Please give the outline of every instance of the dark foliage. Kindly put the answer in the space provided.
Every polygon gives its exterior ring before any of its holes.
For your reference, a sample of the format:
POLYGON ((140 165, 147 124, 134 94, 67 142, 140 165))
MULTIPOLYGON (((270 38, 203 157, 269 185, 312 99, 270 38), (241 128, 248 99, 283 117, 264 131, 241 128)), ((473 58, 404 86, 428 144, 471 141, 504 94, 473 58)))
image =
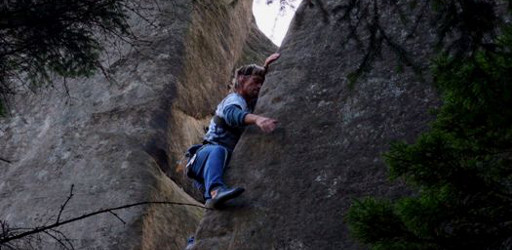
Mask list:
POLYGON ((411 67, 416 74, 421 77, 422 72, 419 67, 402 44, 415 35, 419 23, 425 20, 426 7, 429 1, 413 4, 402 1, 357 0, 350 0, 338 5, 333 8, 332 13, 334 21, 347 28, 348 33, 341 46, 344 47, 352 41, 356 43, 359 51, 363 56, 359 62, 356 69, 348 75, 350 87, 352 87, 359 78, 372 69, 373 64, 377 58, 381 57, 381 53, 385 47, 396 55, 397 61, 397 68, 401 70, 404 66, 411 67), (399 20, 393 23, 395 30, 404 30, 407 34, 404 38, 398 38, 388 30, 389 23, 383 23, 384 19, 394 19, 399 20))
POLYGON ((437 118, 432 124, 430 131, 420 136, 414 144, 395 143, 385 156, 392 179, 401 178, 417 191, 417 195, 390 201, 383 201, 376 198, 367 198, 354 204, 346 217, 353 236, 373 249, 510 249, 512 245, 512 110, 508 107, 512 106, 512 25, 501 22, 495 12, 497 3, 488 1, 432 1, 440 22, 436 23, 441 40, 450 37, 452 44, 441 47, 440 55, 434 60, 433 74, 436 86, 441 93, 443 104, 436 112, 437 118))
MULTIPOLYGON (((87 76, 92 74, 100 65, 98 59, 102 48, 100 42, 107 36, 125 37, 129 35, 125 12, 126 8, 125 0, 6 0, 0 2, 0 98, 5 101, 6 95, 14 93, 13 81, 32 87, 42 86, 49 83, 50 78, 54 76, 70 77, 87 76)), ((0 105, 0 112, 4 111, 5 105, 0 105)))

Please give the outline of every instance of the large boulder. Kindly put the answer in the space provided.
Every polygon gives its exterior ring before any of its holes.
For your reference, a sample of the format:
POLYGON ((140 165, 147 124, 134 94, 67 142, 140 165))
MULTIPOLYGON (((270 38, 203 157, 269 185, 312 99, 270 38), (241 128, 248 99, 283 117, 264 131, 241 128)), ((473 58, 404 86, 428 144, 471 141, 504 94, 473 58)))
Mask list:
MULTIPOLYGON (((215 104, 227 93, 227 85, 233 68, 244 61, 261 61, 274 47, 255 27, 251 12, 250 1, 157 1, 141 1, 141 12, 146 18, 135 15, 130 20, 134 33, 144 41, 134 46, 127 44, 107 48, 109 55, 105 56, 106 70, 113 78, 106 79, 101 72, 88 79, 54 81, 54 88, 37 90, 35 94, 22 88, 18 94, 9 100, 10 114, 0 120, 0 157, 11 162, 0 161, 0 219, 14 228, 30 228, 54 223, 73 186, 73 195, 62 211, 61 221, 99 210, 145 201, 167 201, 191 204, 193 206, 150 204, 98 215, 56 228, 60 233, 50 230, 57 238, 69 241, 76 249, 183 249, 189 236, 193 234, 204 212, 193 196, 200 199, 200 194, 192 189, 189 180, 183 178, 181 165, 177 163, 187 146, 199 141, 215 104)), ((60 243, 48 235, 40 234, 42 241, 25 239, 9 243, 24 249, 30 243, 41 249, 56 249, 60 243)))
POLYGON ((420 4, 410 10, 406 2, 392 6, 388 1, 303 1, 280 50, 282 56, 271 68, 259 99, 255 113, 279 119, 279 128, 268 136, 253 128, 246 130, 236 148, 226 178, 229 185, 246 187, 246 193, 232 201, 223 210, 207 211, 197 231, 195 249, 355 249, 362 248, 349 237, 344 217, 354 198, 372 195, 395 197, 409 192, 402 183, 391 184, 386 178, 386 168, 381 157, 392 141, 401 140, 412 142, 417 135, 428 128, 428 123, 433 117, 426 112, 439 103, 428 76, 428 64, 433 52, 435 37, 428 24, 429 9, 420 4), (348 9, 349 4, 360 3, 362 8, 348 9))

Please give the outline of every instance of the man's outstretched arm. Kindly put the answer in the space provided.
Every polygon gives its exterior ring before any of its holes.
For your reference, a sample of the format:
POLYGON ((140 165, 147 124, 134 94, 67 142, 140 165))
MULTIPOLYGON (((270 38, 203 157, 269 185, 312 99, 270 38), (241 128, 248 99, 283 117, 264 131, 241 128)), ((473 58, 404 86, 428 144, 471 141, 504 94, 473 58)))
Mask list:
POLYGON ((272 132, 276 128, 277 124, 277 120, 270 118, 245 112, 236 105, 230 105, 224 109, 224 118, 227 124, 234 127, 238 127, 242 125, 242 123, 245 125, 257 125, 263 132, 268 133, 272 132))
POLYGON ((277 123, 278 121, 274 119, 258 115, 252 114, 247 114, 244 118, 244 123, 248 125, 254 124, 258 126, 263 132, 268 133, 272 132, 277 127, 277 123))

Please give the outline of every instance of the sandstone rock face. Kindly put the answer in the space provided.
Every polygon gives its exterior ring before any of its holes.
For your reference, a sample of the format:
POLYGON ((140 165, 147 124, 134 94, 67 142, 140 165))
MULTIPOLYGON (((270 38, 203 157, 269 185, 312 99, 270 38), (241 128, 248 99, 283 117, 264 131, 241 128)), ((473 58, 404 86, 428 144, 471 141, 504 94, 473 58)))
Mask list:
MULTIPOLYGON (((353 30, 343 18, 343 6, 353 1, 303 1, 281 48, 282 57, 272 66, 260 95, 255 113, 279 119, 279 129, 266 136, 253 127, 247 130, 235 150, 226 178, 229 185, 246 187, 246 192, 222 210, 207 212, 197 231, 195 249, 356 249, 364 248, 351 240, 343 218, 353 199, 368 195, 391 197, 409 192, 404 185, 388 183, 386 176, 386 169, 381 156, 389 147, 390 142, 400 140, 412 142, 419 133, 426 130, 431 117, 427 111, 438 104, 438 99, 430 84, 428 75, 421 77, 412 71, 427 69, 435 37, 426 25, 427 19, 416 24, 417 11, 426 9, 422 6, 406 11, 410 22, 402 23, 396 10, 379 1, 362 1, 367 8, 367 15, 362 18, 361 26, 355 31, 363 44, 354 39, 347 40, 353 30), (377 17, 383 29, 377 38, 384 39, 379 53, 367 55, 364 49, 370 44, 371 37, 364 25, 375 20, 374 9, 379 9, 377 17), (374 58, 372 65, 352 86, 347 76, 368 58, 374 58), (407 58, 399 58, 393 43, 399 44, 408 53, 407 58), (406 66, 401 70, 396 63, 398 59, 410 60, 411 67, 406 66), (411 37, 406 33, 412 29, 417 29, 411 37)), ((361 15, 364 10, 352 14, 361 15)))
MULTIPOLYGON (((105 59, 115 82, 110 82, 100 73, 88 79, 68 80, 69 95, 65 92, 62 81, 55 81, 55 87, 34 93, 26 91, 10 100, 11 114, 0 121, 0 156, 12 162, 0 162, 0 219, 15 227, 31 227, 47 225, 54 222, 73 185, 73 196, 62 213, 63 220, 101 209, 144 201, 170 201, 201 205, 184 191, 198 197, 187 180, 182 177, 182 170, 177 163, 186 147, 199 141, 214 106, 227 92, 226 86, 233 68, 244 61, 260 61, 274 48, 256 29, 250 13, 250 1, 143 1, 143 13, 147 19, 155 22, 151 25, 135 14, 131 20, 135 34, 149 42, 135 47, 124 45, 119 48, 108 48, 109 54, 105 59)), ((187 238, 195 232, 204 209, 191 206, 148 205, 115 211, 124 223, 111 214, 102 214, 58 228, 77 249, 183 249, 187 238)), ((44 237, 42 242, 32 242, 38 249, 57 249, 58 243, 49 237, 44 237)), ((14 245, 24 249, 29 242, 16 241, 14 245)))

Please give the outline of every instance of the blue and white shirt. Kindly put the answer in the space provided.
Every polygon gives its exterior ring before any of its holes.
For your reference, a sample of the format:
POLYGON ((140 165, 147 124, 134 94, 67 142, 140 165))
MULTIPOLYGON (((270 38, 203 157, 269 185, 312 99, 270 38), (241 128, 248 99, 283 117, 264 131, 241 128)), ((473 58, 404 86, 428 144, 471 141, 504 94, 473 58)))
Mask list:
POLYGON ((218 105, 216 110, 215 115, 223 119, 230 128, 228 129, 215 123, 214 118, 210 122, 209 127, 204 139, 210 143, 217 144, 224 146, 229 150, 232 151, 240 138, 242 132, 245 127, 244 120, 245 116, 253 111, 254 105, 253 102, 250 106, 241 95, 237 93, 231 93, 223 99, 218 105))

